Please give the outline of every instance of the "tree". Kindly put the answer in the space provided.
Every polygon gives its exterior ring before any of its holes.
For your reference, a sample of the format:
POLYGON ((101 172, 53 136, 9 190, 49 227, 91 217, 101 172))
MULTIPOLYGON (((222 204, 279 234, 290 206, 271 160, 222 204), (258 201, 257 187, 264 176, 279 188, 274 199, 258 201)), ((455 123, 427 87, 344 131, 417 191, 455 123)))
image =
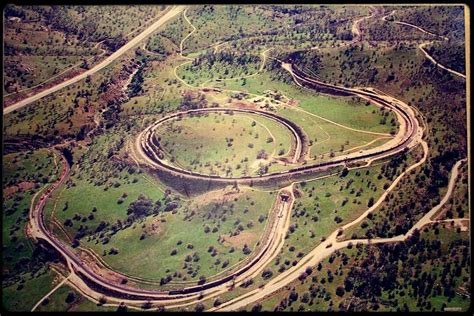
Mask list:
POLYGON ((203 312, 205 308, 205 307, 202 303, 198 303, 197 305, 196 303, 195 309, 194 307, 195 312, 203 312))
POLYGON ((67 296, 65 300, 65 302, 69 304, 73 302, 75 299, 75 293, 71 291, 69 291, 67 296))
POLYGON ((245 244, 242 250, 245 255, 247 255, 251 253, 251 249, 249 248, 247 244, 245 244))
POLYGON ((141 193, 137 200, 133 201, 129 206, 127 210, 127 214, 131 220, 133 220, 150 215, 153 213, 154 205, 153 201, 142 194, 141 193))
POLYGON ((127 312, 128 309, 126 305, 122 302, 121 302, 117 309, 117 312, 127 312))
POLYGON ((290 302, 293 302, 297 300, 298 298, 298 293, 293 290, 290 294, 289 297, 290 302))
POLYGON ((153 306, 151 302, 150 301, 148 301, 146 302, 142 305, 143 310, 144 309, 149 309, 153 306))
POLYGON ((272 270, 267 268, 262 272, 262 277, 265 279, 271 278, 273 274, 272 270))
POLYGON ((260 312, 262 309, 262 305, 258 303, 252 307, 251 312, 260 312))
POLYGON ((342 286, 338 286, 336 290, 336 295, 340 296, 341 298, 345 293, 345 291, 343 287, 342 286))
POLYGON ((205 283, 206 281, 206 280, 205 276, 200 276, 198 283, 198 285, 201 285, 205 283))
POLYGON ((98 305, 100 306, 104 305, 107 301, 108 300, 104 297, 106 296, 102 296, 99 300, 99 301, 98 305))
POLYGON ((341 174, 341 178, 342 177, 348 176, 347 175, 349 172, 348 168, 346 167, 342 170, 341 174))

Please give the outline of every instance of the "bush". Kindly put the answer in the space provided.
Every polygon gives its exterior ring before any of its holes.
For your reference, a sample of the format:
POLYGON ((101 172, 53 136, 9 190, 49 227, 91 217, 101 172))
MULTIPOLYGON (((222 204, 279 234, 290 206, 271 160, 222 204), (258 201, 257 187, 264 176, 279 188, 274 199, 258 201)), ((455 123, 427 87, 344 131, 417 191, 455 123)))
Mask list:
POLYGON ((262 277, 265 279, 271 278, 273 275, 273 274, 272 270, 267 268, 268 269, 264 269, 264 271, 262 273, 262 277))
POLYGON ((251 249, 249 248, 247 244, 245 244, 242 250, 245 255, 247 255, 251 253, 251 249))
POLYGON ((65 302, 69 304, 73 302, 75 299, 75 293, 71 291, 69 292, 68 293, 68 294, 65 300, 65 302))
POLYGON ((194 311, 197 312, 203 312, 205 308, 205 306, 201 303, 197 303, 199 304, 196 304, 194 311))
POLYGON ((336 295, 340 296, 341 298, 345 293, 345 291, 343 287, 342 286, 338 286, 336 290, 336 295))
POLYGON ((260 312, 262 309, 262 305, 258 303, 252 307, 251 312, 260 312))

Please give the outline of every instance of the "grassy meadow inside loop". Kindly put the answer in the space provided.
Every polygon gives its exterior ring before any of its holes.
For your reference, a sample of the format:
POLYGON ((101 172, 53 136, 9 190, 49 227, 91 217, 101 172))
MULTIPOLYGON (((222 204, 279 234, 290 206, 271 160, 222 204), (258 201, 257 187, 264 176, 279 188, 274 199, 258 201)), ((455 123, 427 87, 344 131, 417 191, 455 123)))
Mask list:
POLYGON ((232 177, 251 175, 256 175, 263 166, 268 164, 273 158, 285 156, 290 150, 293 141, 292 136, 287 128, 272 120, 259 115, 243 113, 233 113, 232 115, 220 113, 210 113, 190 116, 186 116, 181 119, 168 121, 157 127, 154 135, 164 150, 166 159, 172 164, 184 169, 199 173, 232 177))

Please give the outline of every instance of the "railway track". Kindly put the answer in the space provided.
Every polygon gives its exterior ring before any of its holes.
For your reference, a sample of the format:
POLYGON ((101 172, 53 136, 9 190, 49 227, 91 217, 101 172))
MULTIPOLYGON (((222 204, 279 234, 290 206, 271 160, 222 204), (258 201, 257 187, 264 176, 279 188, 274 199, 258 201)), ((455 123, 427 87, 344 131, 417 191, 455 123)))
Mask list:
POLYGON ((320 90, 331 93, 358 96, 368 100, 376 105, 385 107, 395 112, 401 120, 399 134, 389 146, 385 144, 376 148, 367 151, 339 156, 329 161, 315 164, 309 164, 282 171, 256 176, 229 177, 204 174, 187 170, 170 164, 159 157, 160 147, 152 138, 154 129, 162 123, 180 116, 195 113, 201 113, 217 111, 227 111, 242 112, 269 117, 286 126, 292 133, 297 141, 295 157, 300 162, 307 146, 303 141, 303 137, 299 127, 292 122, 273 113, 259 110, 224 108, 211 108, 192 110, 176 113, 161 119, 148 127, 138 135, 135 144, 135 150, 147 165, 165 172, 173 176, 193 180, 200 180, 231 184, 235 183, 244 184, 253 184, 273 180, 287 179, 295 176, 323 171, 333 167, 342 166, 348 163, 363 161, 367 159, 375 160, 401 153, 415 143, 419 125, 414 112, 402 102, 383 94, 378 94, 375 90, 363 89, 355 89, 336 86, 312 79, 294 66, 283 65, 292 73, 294 80, 313 89, 320 90))
MULTIPOLYGON (((199 298, 206 299, 226 292, 231 288, 258 274, 270 260, 274 258, 283 244, 286 231, 289 224, 289 216, 294 201, 294 197, 276 204, 272 213, 272 223, 262 238, 262 244, 255 256, 245 264, 230 274, 202 285, 195 285, 169 291, 141 289, 113 281, 94 271, 70 248, 48 231, 44 219, 44 205, 54 190, 63 184, 69 173, 70 168, 65 158, 61 156, 61 162, 63 169, 60 179, 47 190, 30 212, 30 232, 34 238, 46 241, 64 257, 72 276, 67 281, 88 298, 97 301, 104 295, 116 305, 123 302, 136 308, 147 302, 182 306, 194 304, 199 298)), ((156 156, 157 144, 152 141, 153 131, 159 124, 182 115, 203 113, 211 111, 227 111, 251 113, 265 116, 282 124, 291 131, 296 140, 294 157, 301 158, 305 145, 300 133, 299 127, 290 121, 270 112, 246 109, 231 109, 219 108, 199 109, 178 113, 165 117, 146 128, 136 139, 136 148, 149 165, 186 179, 204 179, 208 181, 235 183, 248 183, 252 181, 260 181, 277 180, 282 177, 316 172, 351 162, 357 162, 366 159, 380 159, 402 152, 410 146, 416 145, 419 133, 419 124, 413 111, 402 102, 371 89, 351 89, 329 85, 313 79, 290 64, 289 68, 296 82, 312 89, 324 88, 362 97, 380 106, 384 106, 396 112, 402 127, 393 145, 376 149, 369 153, 342 156, 328 162, 298 167, 288 170, 258 177, 229 178, 205 175, 185 170, 166 164, 156 156)))

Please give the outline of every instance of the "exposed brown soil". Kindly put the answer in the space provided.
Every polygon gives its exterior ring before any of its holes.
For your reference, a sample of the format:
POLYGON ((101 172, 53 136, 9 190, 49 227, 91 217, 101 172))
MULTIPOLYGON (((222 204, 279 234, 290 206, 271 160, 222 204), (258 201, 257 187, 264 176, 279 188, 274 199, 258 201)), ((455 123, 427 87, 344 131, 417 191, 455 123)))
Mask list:
POLYGON ((17 185, 10 186, 3 189, 3 193, 4 197, 6 197, 10 195, 19 191, 22 192, 29 190, 35 186, 35 184, 34 182, 30 182, 24 181, 25 182, 21 182, 17 185))
POLYGON ((242 249, 245 244, 249 245, 249 246, 253 244, 257 237, 255 232, 248 231, 244 231, 239 234, 240 235, 233 236, 231 237, 227 235, 222 237, 222 240, 223 238, 225 244, 232 246, 238 249, 242 249))
POLYGON ((10 186, 3 189, 3 196, 6 197, 7 197, 14 193, 18 191, 18 188, 15 184, 14 186, 10 186))
POLYGON ((295 99, 290 99, 288 103, 288 105, 297 107, 299 104, 299 100, 295 99))
POLYGON ((231 105, 237 108, 244 109, 255 109, 257 108, 255 104, 247 102, 238 101, 234 101, 236 102, 231 103, 231 105))
POLYGON ((148 224, 143 230, 144 234, 145 234, 148 236, 156 235, 161 233, 163 230, 161 223, 161 219, 160 218, 156 218, 156 219, 151 222, 153 223, 148 224))

